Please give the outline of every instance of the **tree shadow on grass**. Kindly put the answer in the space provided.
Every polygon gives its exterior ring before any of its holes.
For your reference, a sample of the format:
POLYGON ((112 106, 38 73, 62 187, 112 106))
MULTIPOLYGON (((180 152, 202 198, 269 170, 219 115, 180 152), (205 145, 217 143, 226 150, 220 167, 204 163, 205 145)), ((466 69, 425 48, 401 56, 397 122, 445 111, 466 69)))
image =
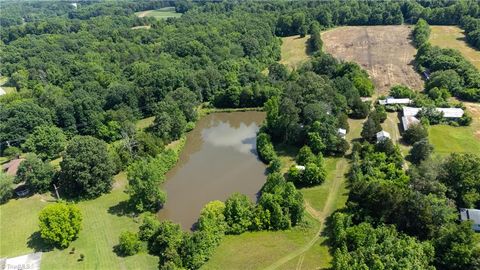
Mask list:
POLYGON ((132 204, 127 200, 123 201, 122 201, 115 205, 110 207, 108 210, 108 213, 118 216, 126 216, 135 217, 139 215, 140 214, 135 208, 133 204, 132 204))
POLYGON ((36 252, 46 252, 50 251, 54 249, 54 246, 46 242, 42 239, 39 231, 37 231, 30 235, 27 242, 27 246, 32 249, 36 252))

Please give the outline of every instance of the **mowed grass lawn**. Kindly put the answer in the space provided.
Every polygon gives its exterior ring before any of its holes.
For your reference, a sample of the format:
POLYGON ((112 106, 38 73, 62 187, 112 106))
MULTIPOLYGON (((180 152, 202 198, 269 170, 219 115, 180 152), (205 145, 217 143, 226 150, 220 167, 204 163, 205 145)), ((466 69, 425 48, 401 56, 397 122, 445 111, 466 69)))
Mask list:
POLYGON ((431 33, 429 41, 434 45, 445 48, 451 48, 459 50, 462 54, 467 59, 480 70, 480 51, 477 50, 469 46, 465 41, 465 36, 463 30, 456 26, 431 26, 431 33))
MULTIPOLYGON (((143 253, 129 257, 119 257, 114 253, 113 248, 118 242, 118 238, 121 232, 126 230, 137 231, 139 224, 133 218, 116 214, 115 210, 120 207, 114 207, 129 198, 124 192, 126 181, 125 174, 120 174, 115 177, 114 187, 111 192, 96 199, 77 203, 83 215, 82 229, 77 240, 71 243, 70 248, 63 250, 54 249, 46 251, 42 256, 41 269, 158 269, 158 257, 153 256, 143 253), (83 262, 77 261, 81 253, 86 257, 83 262), (76 250, 74 254, 68 254, 73 246, 76 250)), ((13 257, 29 253, 41 249, 45 248, 34 234, 38 231, 38 214, 42 208, 52 201, 51 196, 36 195, 28 198, 13 200, 0 206, 0 257, 13 257)))
POLYGON ((167 7, 155 10, 150 10, 138 12, 134 13, 139 17, 153 17, 157 19, 164 19, 174 17, 179 17, 183 14, 176 12, 174 7, 167 7))
POLYGON ((310 241, 319 229, 319 223, 307 214, 305 215, 306 225, 301 225, 286 231, 271 231, 249 232, 236 236, 226 236, 211 258, 201 269, 216 269, 220 270, 227 269, 231 270, 238 269, 262 269, 268 266, 273 262, 285 255, 298 249, 310 241))
POLYGON ((307 44, 309 37, 309 35, 302 38, 299 35, 295 36, 286 37, 282 38, 281 53, 281 58, 280 63, 285 65, 291 69, 297 68, 301 63, 306 62, 309 58, 307 48, 308 48, 307 44))
POLYGON ((473 120, 471 125, 466 127, 455 127, 447 125, 437 125, 429 127, 429 139, 435 148, 434 151, 440 155, 446 155, 453 152, 472 153, 480 153, 480 104, 475 103, 463 102, 467 108, 467 112, 472 116, 473 120))

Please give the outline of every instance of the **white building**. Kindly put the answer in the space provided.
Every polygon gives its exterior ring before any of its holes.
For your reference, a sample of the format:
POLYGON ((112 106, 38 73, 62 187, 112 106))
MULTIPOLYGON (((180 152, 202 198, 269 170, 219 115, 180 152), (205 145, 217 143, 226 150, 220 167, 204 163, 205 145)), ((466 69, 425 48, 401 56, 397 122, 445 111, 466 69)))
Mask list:
POLYGON ((403 104, 411 104, 412 102, 412 100, 408 98, 399 98, 387 97, 386 99, 380 100, 378 101, 380 105, 386 105, 403 104))
MULTIPOLYGON (((415 116, 423 109, 421 108, 409 107, 405 106, 404 108, 403 106, 403 112, 402 121, 403 129, 406 130, 412 125, 420 122, 418 118, 415 116)), ((459 108, 435 108, 435 111, 436 110, 443 113, 443 117, 453 119, 460 118, 462 117, 464 113, 463 109, 459 108)))
POLYGON ((463 221, 469 220, 473 222, 473 226, 472 227, 474 231, 479 232, 480 232, 480 210, 478 209, 469 209, 461 208, 460 211, 460 219, 463 221))
POLYGON ((6 93, 4 89, 0 87, 0 96, 7 94, 6 93))
POLYGON ((391 138, 389 133, 385 131, 381 130, 383 131, 381 131, 377 133, 376 134, 377 143, 381 142, 387 139, 390 139, 391 138))
POLYGON ((338 136, 339 136, 344 139, 346 138, 347 131, 346 130, 346 129, 339 128, 337 131, 338 136))

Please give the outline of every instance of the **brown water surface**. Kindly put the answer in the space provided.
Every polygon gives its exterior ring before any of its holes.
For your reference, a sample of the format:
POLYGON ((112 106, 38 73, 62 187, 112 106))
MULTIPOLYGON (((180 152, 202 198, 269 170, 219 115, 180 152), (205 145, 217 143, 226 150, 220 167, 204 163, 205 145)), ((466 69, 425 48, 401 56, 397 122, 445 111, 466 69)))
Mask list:
POLYGON ((163 187, 167 193, 167 202, 158 214, 161 220, 168 219, 181 224, 184 229, 190 229, 197 220, 200 212, 204 205, 213 200, 224 200, 235 191, 248 195, 254 201, 258 192, 265 181, 265 166, 258 159, 256 151, 256 133, 265 116, 264 112, 234 112, 232 113, 215 113, 207 116, 198 121, 195 129, 187 134, 187 142, 180 156, 179 162, 167 175, 167 180, 163 187))

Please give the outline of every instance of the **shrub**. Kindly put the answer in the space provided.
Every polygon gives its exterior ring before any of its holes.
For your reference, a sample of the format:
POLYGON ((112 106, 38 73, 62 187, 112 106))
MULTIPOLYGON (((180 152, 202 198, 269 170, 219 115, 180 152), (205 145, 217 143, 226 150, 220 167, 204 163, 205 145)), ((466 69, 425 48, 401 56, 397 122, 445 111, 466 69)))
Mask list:
POLYGON ((118 252, 122 255, 125 256, 129 256, 133 255, 137 253, 141 250, 142 244, 142 243, 139 239, 138 235, 135 233, 127 231, 123 232, 122 232, 119 238, 118 252))
POLYGON ((269 163, 276 158, 276 154, 273 145, 270 140, 270 136, 267 134, 262 132, 257 135, 257 150, 260 160, 265 163, 267 164, 269 163))
POLYGON ((407 143, 412 144, 421 140, 427 137, 428 136, 428 132, 426 128, 421 124, 419 123, 420 124, 415 124, 410 126, 405 132, 403 136, 403 138, 407 143))
POLYGON ((3 203, 7 202, 12 196, 13 194, 13 181, 12 177, 9 176, 0 171, 0 204, 3 203))

